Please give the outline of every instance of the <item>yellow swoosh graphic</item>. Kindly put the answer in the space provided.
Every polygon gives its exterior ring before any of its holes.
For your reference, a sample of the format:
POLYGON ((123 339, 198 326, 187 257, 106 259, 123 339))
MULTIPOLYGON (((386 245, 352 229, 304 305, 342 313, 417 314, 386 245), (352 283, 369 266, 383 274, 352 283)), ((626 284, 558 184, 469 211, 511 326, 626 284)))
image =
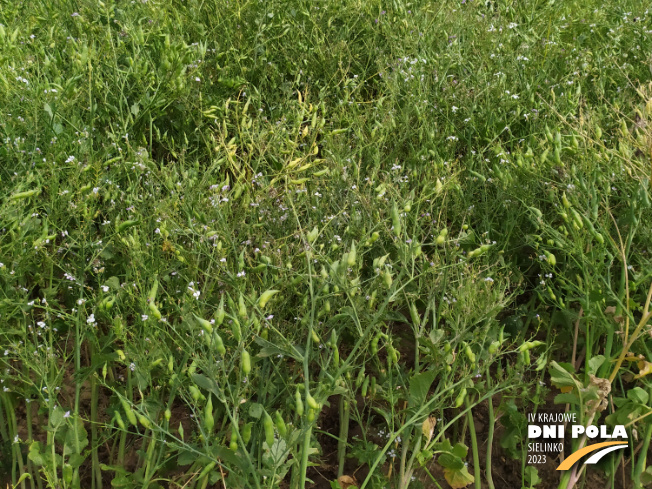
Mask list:
POLYGON ((627 442, 602 442, 585 447, 575 452, 568 457, 558 466, 556 470, 567 470, 571 468, 580 458, 587 454, 605 447, 617 445, 627 445, 627 442))

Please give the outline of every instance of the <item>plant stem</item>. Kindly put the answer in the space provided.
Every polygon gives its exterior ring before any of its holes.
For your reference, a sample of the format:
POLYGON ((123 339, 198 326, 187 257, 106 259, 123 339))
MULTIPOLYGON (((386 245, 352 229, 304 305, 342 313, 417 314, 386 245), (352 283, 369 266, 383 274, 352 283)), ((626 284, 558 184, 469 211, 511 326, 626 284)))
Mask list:
POLYGON ((477 439, 473 416, 472 411, 471 404, 469 400, 469 396, 466 396, 465 401, 467 409, 467 416, 470 434, 472 448, 474 468, 474 472, 475 484, 476 489, 482 489, 481 478, 479 454, 477 439))
MULTIPOLYGON (((485 475, 488 487, 488 489, 493 489, 495 488, 492 476, 492 450, 494 433, 495 423, 495 419, 492 396, 488 400, 488 428, 487 443, 486 460, 485 475)), ((490 376, 489 367, 487 367, 487 379, 491 378, 490 376)), ((488 380, 488 386, 490 389, 490 380, 488 380)))
MULTIPOLYGON (((641 474, 645 471, 646 463, 646 459, 649 452, 650 441, 652 438, 652 424, 648 423, 643 440, 643 444, 638 457, 636 464, 633 469, 633 487, 637 489, 642 487, 641 480, 641 474)), ((652 390, 651 388, 649 392, 652 390)))
POLYGON ((346 451, 349 427, 350 407, 348 402, 343 395, 341 396, 339 405, 340 411, 340 428, 338 444, 338 478, 344 474, 344 468, 346 456, 346 451))

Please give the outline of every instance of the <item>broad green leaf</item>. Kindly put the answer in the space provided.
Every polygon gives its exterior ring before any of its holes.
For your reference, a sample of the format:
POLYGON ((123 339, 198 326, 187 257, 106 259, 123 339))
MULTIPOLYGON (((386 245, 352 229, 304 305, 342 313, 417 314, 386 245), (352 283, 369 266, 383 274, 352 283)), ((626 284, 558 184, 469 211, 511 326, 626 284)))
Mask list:
POLYGON ((410 379, 409 386, 409 394, 408 403, 409 407, 421 407, 425 402, 430 388, 435 378, 436 374, 434 371, 427 371, 415 375, 410 379))
POLYGON ((452 453, 446 452, 440 455, 437 460, 437 463, 446 469, 459 470, 464 467, 464 461, 458 456, 452 453))
POLYGON ((643 405, 647 405, 649 397, 648 393, 643 389, 639 387, 635 387, 627 392, 627 398, 632 401, 643 405))

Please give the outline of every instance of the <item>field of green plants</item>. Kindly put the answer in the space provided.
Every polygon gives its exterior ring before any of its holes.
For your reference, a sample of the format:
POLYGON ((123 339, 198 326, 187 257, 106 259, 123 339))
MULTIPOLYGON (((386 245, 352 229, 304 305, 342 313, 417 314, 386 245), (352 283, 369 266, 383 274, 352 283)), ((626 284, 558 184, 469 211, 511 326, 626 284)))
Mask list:
MULTIPOLYGON (((260 489, 639 488, 652 483, 652 8, 641 0, 444 0, 290 0, 0 0, 0 487, 25 489, 248 488, 260 489), (628 446, 593 464, 557 472, 561 454, 531 464, 527 444, 527 413, 574 413, 580 425, 625 425, 628 446)), ((596 440, 565 439, 565 456, 596 440)))

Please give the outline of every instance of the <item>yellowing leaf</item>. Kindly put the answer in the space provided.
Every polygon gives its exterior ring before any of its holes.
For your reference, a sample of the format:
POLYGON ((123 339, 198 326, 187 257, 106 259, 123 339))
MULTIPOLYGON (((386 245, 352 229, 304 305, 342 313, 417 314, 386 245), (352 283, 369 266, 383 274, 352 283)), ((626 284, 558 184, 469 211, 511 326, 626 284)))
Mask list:
POLYGON ((639 369, 639 373, 635 376, 634 375, 634 379, 637 379, 645 377, 647 375, 652 374, 652 363, 650 362, 644 361, 640 361, 637 365, 639 369))
POLYGON ((444 469, 444 476, 450 486, 454 489, 460 489, 474 482, 474 477, 470 474, 465 466, 460 469, 444 469))
POLYGON ((427 440, 424 445, 427 446, 431 440, 434 433, 436 423, 436 419, 434 416, 430 416, 425 419, 422 425, 422 432, 424 436, 427 440))
POLYGON ((342 475, 342 476, 338 478, 338 483, 342 489, 347 489, 353 486, 357 486, 357 482, 355 478, 347 475, 342 475))

